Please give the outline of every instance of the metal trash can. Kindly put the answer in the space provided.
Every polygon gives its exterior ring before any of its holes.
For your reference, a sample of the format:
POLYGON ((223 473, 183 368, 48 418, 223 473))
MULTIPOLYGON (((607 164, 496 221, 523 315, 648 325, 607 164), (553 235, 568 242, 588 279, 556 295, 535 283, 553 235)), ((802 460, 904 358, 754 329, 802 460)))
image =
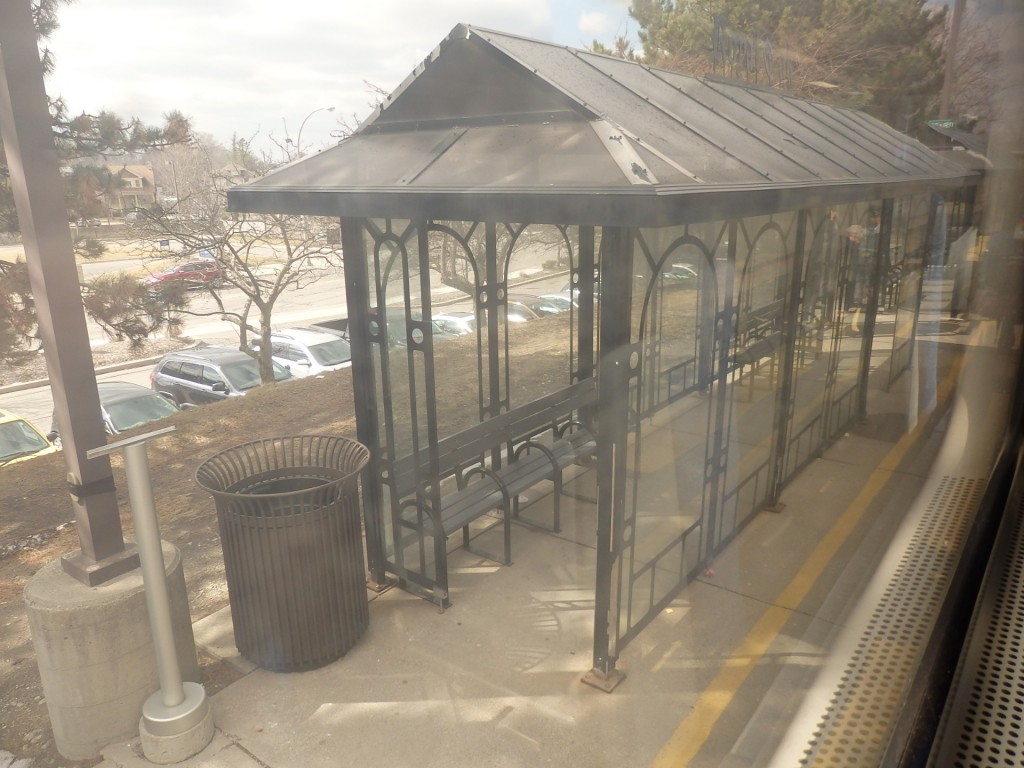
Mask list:
POLYGON ((196 482, 215 497, 236 645, 240 653, 260 667, 276 671, 300 671, 318 668, 343 656, 362 635, 368 624, 369 616, 359 502, 359 474, 369 461, 369 450, 351 439, 325 436, 293 436, 256 440, 222 451, 203 462, 196 471, 196 482))

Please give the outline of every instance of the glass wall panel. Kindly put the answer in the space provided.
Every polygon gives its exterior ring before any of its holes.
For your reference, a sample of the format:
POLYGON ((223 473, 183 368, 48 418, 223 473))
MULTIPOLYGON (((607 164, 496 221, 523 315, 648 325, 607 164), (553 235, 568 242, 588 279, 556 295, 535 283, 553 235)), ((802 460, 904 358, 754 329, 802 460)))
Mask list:
POLYGON ((411 222, 399 220, 383 220, 370 223, 367 253, 374 287, 370 297, 369 336, 375 353, 379 392, 379 421, 383 426, 381 433, 381 459, 387 482, 383 498, 390 508, 390 519, 385 526, 387 547, 398 575, 422 586, 436 579, 436 546, 430 509, 434 502, 426 488, 423 465, 410 465, 409 457, 428 446, 433 422, 434 384, 430 359, 431 337, 422 320, 421 313, 429 281, 426 255, 420 252, 421 229, 411 222))
POLYGON ((641 412, 647 414, 696 389, 706 388, 710 380, 714 323, 718 304, 718 293, 710 244, 691 234, 686 227, 641 231, 639 240, 644 256, 636 270, 634 306, 641 306, 638 332, 644 343, 644 359, 641 412))
POLYGON ((382 356, 386 357, 392 404, 391 425, 393 440, 390 444, 394 458, 407 455, 426 442, 429 393, 422 378, 422 369, 428 341, 418 325, 422 306, 421 269, 416 229, 410 224, 399 230, 394 226, 400 222, 391 222, 391 228, 378 234, 374 255, 379 281, 378 302, 371 305, 371 333, 378 336, 382 356))
POLYGON ((747 520, 769 496, 772 480, 771 473, 778 388, 781 383, 784 315, 790 262, 796 231, 797 214, 745 219, 739 223, 734 284, 735 320, 730 359, 731 369, 728 390, 720 395, 727 398, 728 403, 725 483, 721 514, 711 546, 716 547, 747 520))
POLYGON ((500 316, 509 368, 509 406, 513 407, 561 389, 569 384, 576 344, 574 330, 575 308, 566 287, 578 247, 578 229, 538 225, 515 227, 504 227, 505 235, 499 238, 502 274, 507 290, 506 303, 500 316))
POLYGON ((710 375, 717 294, 710 246, 683 227, 638 231, 634 250, 631 319, 635 348, 642 351, 631 402, 631 448, 628 477, 631 484, 622 536, 625 568, 619 589, 618 630, 622 643, 632 637, 690 576, 700 561, 700 530, 706 504, 704 470, 707 461, 710 403, 706 390, 710 375))
POLYGON ((834 434, 852 419, 856 413, 858 374, 863 344, 862 327, 867 286, 866 281, 870 279, 869 260, 866 264, 863 248, 864 236, 864 221, 868 219, 870 206, 864 202, 837 207, 836 219, 840 237, 838 290, 832 324, 832 338, 830 368, 834 373, 828 420, 830 436, 834 434))
POLYGON ((913 342, 922 296, 922 284, 927 257, 929 223, 932 219, 932 199, 927 196, 921 195, 906 199, 899 207, 903 215, 899 220, 898 259, 890 269, 897 283, 894 299, 895 314, 892 330, 892 352, 889 377, 891 383, 910 366, 913 350, 913 342))
POLYGON ((437 403, 438 437, 444 437, 480 421, 489 390, 491 372, 487 347, 486 323, 480 323, 480 309, 477 299, 484 284, 486 273, 484 226, 461 222, 434 222, 430 224, 429 241, 431 277, 430 315, 433 338, 433 361, 437 392, 441 394, 437 403))
POLYGON ((793 398, 790 404, 787 451, 781 478, 784 482, 816 455, 829 438, 827 404, 834 373, 830 368, 834 309, 839 291, 839 267, 840 239, 836 221, 838 212, 830 208, 807 212, 807 223, 794 345, 793 398))

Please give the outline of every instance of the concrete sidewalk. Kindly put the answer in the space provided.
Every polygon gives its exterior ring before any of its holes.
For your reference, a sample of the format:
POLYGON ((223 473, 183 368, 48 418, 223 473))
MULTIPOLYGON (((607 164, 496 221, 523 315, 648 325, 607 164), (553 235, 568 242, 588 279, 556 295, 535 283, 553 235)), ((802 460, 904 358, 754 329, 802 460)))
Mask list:
MULTIPOLYGON (((722 669, 743 668, 747 673, 735 689, 714 692, 728 702, 714 730, 709 723, 696 765, 758 765, 768 761, 803 694, 810 686, 863 583, 925 477, 929 447, 915 454, 913 465, 894 475, 891 487, 850 535, 819 586, 798 606, 787 606, 787 628, 754 657, 743 644, 819 540, 891 447, 891 440, 851 434, 843 438, 786 489, 784 513, 760 513, 699 579, 695 580, 622 652, 617 666, 628 677, 609 695, 580 682, 592 661, 595 512, 593 505, 563 497, 564 531, 556 535, 518 524, 513 529, 513 566, 503 567, 458 549, 451 555, 452 607, 443 613, 433 604, 397 589, 371 594, 369 631, 344 658, 311 673, 277 673, 259 670, 236 654, 228 608, 195 623, 195 638, 204 651, 238 666, 244 677, 210 698, 217 731, 210 746, 182 765, 209 768, 355 766, 650 766, 722 669)), ((102 768, 149 767, 136 739, 104 749, 102 768)), ((482 533, 481 547, 497 547, 498 533, 482 533)), ((536 501, 539 515, 551 499, 536 501)))

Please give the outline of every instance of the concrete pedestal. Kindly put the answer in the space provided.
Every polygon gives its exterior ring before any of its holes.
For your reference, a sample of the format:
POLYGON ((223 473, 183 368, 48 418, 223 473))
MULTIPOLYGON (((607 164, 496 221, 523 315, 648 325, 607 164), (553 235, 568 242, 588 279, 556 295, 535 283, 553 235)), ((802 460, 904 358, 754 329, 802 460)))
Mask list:
MULTIPOLYGON (((96 587, 89 587, 66 574, 58 560, 43 567, 30 581, 24 591, 28 617, 57 750, 67 759, 91 759, 99 756, 101 749, 116 740, 136 738, 144 702, 160 686, 148 619, 141 569, 134 570, 96 587)), ((161 542, 175 636, 175 647, 183 681, 200 682, 180 553, 172 544, 161 542)))
POLYGON ((160 702, 161 691, 154 693, 145 703, 139 725, 140 740, 145 758, 155 764, 169 764, 181 762, 201 751, 210 743, 214 734, 214 723, 210 706, 201 685, 193 682, 184 682, 185 700, 176 707, 169 709, 160 702))

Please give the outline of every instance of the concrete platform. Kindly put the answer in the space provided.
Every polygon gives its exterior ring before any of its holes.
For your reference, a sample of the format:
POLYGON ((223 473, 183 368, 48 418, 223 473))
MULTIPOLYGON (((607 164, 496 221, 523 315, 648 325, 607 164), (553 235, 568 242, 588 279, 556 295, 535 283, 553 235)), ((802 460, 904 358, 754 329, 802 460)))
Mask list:
MULTIPOLYGON (((592 663, 595 550, 594 506, 586 500, 563 497, 563 532, 557 535, 518 523, 513 526, 513 566, 503 567, 456 548, 450 558, 452 607, 443 613, 432 603, 396 589, 369 595, 371 619, 366 634, 345 657, 317 671, 278 674, 256 668, 234 651, 229 608, 194 624, 195 640, 205 652, 236 665, 242 678, 211 697, 217 733, 208 748, 181 765, 198 768, 311 768, 343 766, 446 768, 466 766, 731 767, 767 765, 853 614, 856 602, 926 480, 950 424, 941 418, 912 438, 890 427, 908 394, 889 390, 872 392, 872 417, 843 436, 784 489, 782 511, 762 511, 620 654, 617 666, 627 678, 610 695, 580 682, 592 663)), ((141 768, 147 764, 136 739, 106 747, 101 768, 141 768)), ((500 534, 490 530, 479 544, 495 550, 500 534)), ((544 519, 549 497, 535 500, 537 519, 544 519)))
MULTIPOLYGON (((442 614, 435 605, 397 589, 372 594, 369 631, 343 659, 313 672, 286 674, 258 670, 234 651, 229 608, 195 623, 194 634, 202 650, 235 664, 244 676, 211 698, 218 735, 204 751, 181 765, 198 767, 379 765, 386 766, 650 766, 710 684, 726 667, 745 671, 718 724, 691 765, 756 765, 759 755, 767 759, 845 618, 858 588, 924 478, 911 472, 894 475, 891 488, 864 515, 820 580, 799 605, 780 605, 779 597, 821 537, 862 488, 873 465, 891 445, 851 433, 787 489, 783 513, 760 513, 729 548, 624 650, 618 665, 627 679, 610 695, 579 682, 591 664, 595 554, 591 504, 564 501, 565 529, 559 536, 517 524, 514 528, 514 566, 503 567, 457 549, 451 557, 453 606, 442 614), (747 656, 742 646, 768 610, 782 610, 781 631, 747 656)), ((105 748, 103 768, 146 766, 137 739, 105 748)))

